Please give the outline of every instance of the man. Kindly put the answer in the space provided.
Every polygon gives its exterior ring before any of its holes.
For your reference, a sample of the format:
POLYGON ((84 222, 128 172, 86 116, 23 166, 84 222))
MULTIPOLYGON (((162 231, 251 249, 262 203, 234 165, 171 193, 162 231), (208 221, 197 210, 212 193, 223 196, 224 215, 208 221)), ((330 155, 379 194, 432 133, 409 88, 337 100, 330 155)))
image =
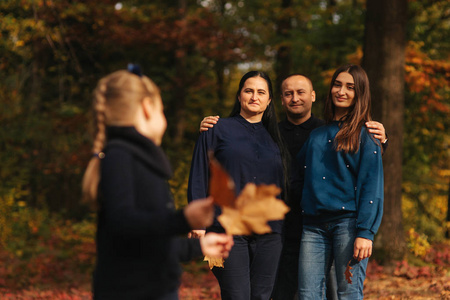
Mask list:
MULTIPOLYGON (((305 76, 298 74, 289 75, 282 83, 281 88, 282 93, 281 98, 282 105, 286 113, 286 119, 279 123, 279 129, 288 149, 292 159, 292 167, 291 174, 293 174, 296 164, 294 159, 308 138, 312 130, 325 124, 323 120, 317 118, 311 113, 312 104, 316 99, 316 95, 311 80, 305 76)), ((294 299, 297 292, 298 284, 298 259, 302 228, 302 220, 300 204, 301 190, 296 189, 291 187, 291 191, 288 194, 288 203, 291 209, 286 215, 284 225, 284 233, 283 248, 279 264, 277 278, 272 296, 272 300, 279 300, 294 299)), ((387 146, 387 141, 383 124, 373 121, 365 123, 373 135, 382 142, 383 148, 387 146)), ((327 299, 337 299, 336 290, 336 285, 332 283, 335 276, 332 270, 327 285, 327 299)), ((200 131, 205 131, 212 127, 217 123, 219 116, 211 116, 203 119, 200 127, 200 131)))

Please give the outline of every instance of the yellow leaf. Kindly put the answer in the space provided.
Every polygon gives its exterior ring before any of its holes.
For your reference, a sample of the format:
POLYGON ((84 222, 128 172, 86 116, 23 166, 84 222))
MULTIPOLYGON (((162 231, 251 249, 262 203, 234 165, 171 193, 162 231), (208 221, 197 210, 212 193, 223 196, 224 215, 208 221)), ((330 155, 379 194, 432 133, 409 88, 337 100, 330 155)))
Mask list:
POLYGON ((237 199, 235 204, 236 208, 226 207, 222 207, 222 214, 217 218, 224 228, 227 234, 236 235, 248 235, 252 233, 260 234, 271 233, 271 228, 267 223, 268 221, 284 219, 284 215, 289 211, 288 205, 275 197, 282 191, 275 185, 261 185, 257 186, 253 183, 248 183, 241 192, 237 199))
POLYGON ((204 259, 204 261, 207 261, 210 269, 212 269, 214 267, 219 267, 223 268, 224 266, 224 259, 220 257, 220 258, 213 257, 207 256, 205 256, 204 259))
POLYGON ((253 183, 247 183, 237 198, 234 195, 235 186, 232 179, 210 152, 209 155, 211 175, 209 185, 210 188, 209 193, 214 199, 214 203, 222 207, 222 214, 218 216, 218 220, 225 230, 227 234, 234 235, 249 235, 253 233, 260 234, 271 233, 271 228, 267 222, 274 220, 279 220, 284 219, 284 215, 289 211, 288 207, 283 201, 276 198, 282 190, 275 185, 256 185, 253 183))

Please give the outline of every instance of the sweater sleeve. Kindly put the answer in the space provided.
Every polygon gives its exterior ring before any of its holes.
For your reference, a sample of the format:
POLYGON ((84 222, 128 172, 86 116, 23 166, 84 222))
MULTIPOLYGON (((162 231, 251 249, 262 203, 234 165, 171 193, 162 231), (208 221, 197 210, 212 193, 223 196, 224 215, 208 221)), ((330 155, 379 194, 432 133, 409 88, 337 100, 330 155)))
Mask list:
POLYGON ((191 239, 183 238, 179 238, 175 241, 176 245, 176 249, 178 250, 178 255, 180 262, 187 262, 195 258, 200 257, 202 256, 202 252, 200 244, 200 240, 196 238, 189 238, 191 239))
POLYGON ((304 174, 305 172, 304 168, 309 139, 308 139, 300 150, 297 154, 294 161, 296 162, 292 163, 290 180, 289 201, 290 207, 296 209, 301 210, 300 205, 304 183, 304 174))
MULTIPOLYGON (((154 210, 143 210, 136 206, 135 202, 136 192, 134 189, 135 183, 132 169, 133 161, 132 155, 127 152, 113 149, 108 154, 102 161, 100 189, 104 200, 101 204, 101 212, 110 231, 120 235, 133 236, 140 236, 144 235, 153 236, 171 236, 188 233, 190 229, 184 214, 181 210, 177 211, 170 207, 166 206, 162 208, 154 210)), ((161 197, 161 195, 151 195, 151 197, 161 197)))
POLYGON ((381 223, 383 211, 384 191, 384 183, 382 157, 381 149, 378 145, 364 129, 361 136, 360 157, 360 163, 356 186, 357 192, 357 236, 368 239, 373 240, 381 223))
POLYGON ((209 182, 209 164, 208 151, 212 149, 211 140, 212 131, 214 131, 214 127, 206 132, 202 132, 199 137, 195 146, 192 159, 190 172, 188 186, 188 202, 198 199, 204 198, 208 196, 209 182))

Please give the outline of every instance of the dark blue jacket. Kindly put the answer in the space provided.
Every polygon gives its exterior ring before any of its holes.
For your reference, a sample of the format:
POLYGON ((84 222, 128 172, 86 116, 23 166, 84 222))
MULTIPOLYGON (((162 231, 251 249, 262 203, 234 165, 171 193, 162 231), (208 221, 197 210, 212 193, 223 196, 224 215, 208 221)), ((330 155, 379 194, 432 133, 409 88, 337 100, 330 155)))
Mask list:
MULTIPOLYGON (((282 162, 279 148, 261 122, 255 123, 250 123, 239 115, 228 118, 221 118, 215 126, 207 131, 201 133, 194 150, 191 167, 188 189, 188 201, 208 197, 209 171, 209 166, 208 151, 213 151, 216 158, 230 175, 233 179, 235 183, 235 192, 237 196, 247 183, 264 184, 274 184, 279 187, 283 187, 284 181, 282 162)), ((282 229, 282 221, 271 221, 269 224, 274 232, 281 233, 282 229)), ((212 229, 214 231, 223 231, 216 219, 212 229)), ((218 208, 216 214, 221 213, 218 208)))
POLYGON ((339 130, 338 122, 336 121, 312 131, 308 140, 297 156, 300 167, 304 167, 304 183, 301 204, 305 224, 312 223, 321 223, 345 217, 355 217, 357 221, 357 236, 373 240, 381 222, 383 211, 383 174, 382 155, 380 146, 368 132, 365 126, 362 128, 359 152, 346 154, 342 151, 335 151, 334 146, 334 138, 339 130))
POLYGON ((182 239, 175 236, 185 234, 191 230, 181 210, 176 212, 167 180, 172 174, 168 160, 161 149, 148 139, 136 131, 134 127, 110 127, 107 131, 108 142, 104 151, 106 157, 101 160, 101 180, 99 186, 99 204, 97 242, 97 262, 94 274, 94 299, 157 299, 163 295, 177 290, 180 282, 181 269, 179 263, 201 253, 198 239, 182 239))

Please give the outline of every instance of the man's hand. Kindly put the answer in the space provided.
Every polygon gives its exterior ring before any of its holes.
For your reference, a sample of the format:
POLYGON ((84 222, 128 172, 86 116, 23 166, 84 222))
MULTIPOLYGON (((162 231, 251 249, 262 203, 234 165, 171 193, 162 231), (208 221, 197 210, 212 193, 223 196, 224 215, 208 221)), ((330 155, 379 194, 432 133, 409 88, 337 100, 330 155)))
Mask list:
POLYGON ((208 131, 208 129, 214 127, 215 123, 216 125, 220 117, 218 116, 207 116, 209 117, 205 117, 201 122, 200 127, 200 132, 208 131))
POLYGON ((384 144, 387 141, 385 131, 383 124, 375 121, 371 121, 365 123, 370 133, 374 134, 374 137, 379 140, 380 140, 380 142, 384 144))

